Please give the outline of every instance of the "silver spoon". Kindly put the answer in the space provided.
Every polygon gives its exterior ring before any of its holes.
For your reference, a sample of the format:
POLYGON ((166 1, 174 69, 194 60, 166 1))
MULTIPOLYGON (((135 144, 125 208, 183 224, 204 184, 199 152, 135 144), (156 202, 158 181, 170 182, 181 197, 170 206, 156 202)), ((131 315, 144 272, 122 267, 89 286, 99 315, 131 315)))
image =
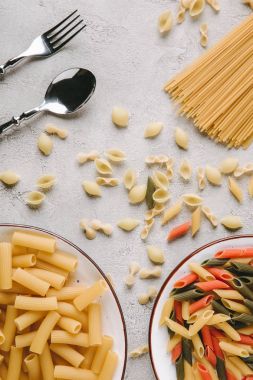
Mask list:
POLYGON ((11 120, 4 124, 0 125, 0 134, 13 126, 19 126, 21 122, 29 119, 41 112, 48 111, 54 114, 63 115, 72 113, 80 109, 91 97, 96 87, 96 79, 93 73, 88 70, 80 68, 73 68, 64 71, 55 78, 49 86, 45 95, 44 100, 41 105, 23 113, 17 117, 13 117, 11 120))

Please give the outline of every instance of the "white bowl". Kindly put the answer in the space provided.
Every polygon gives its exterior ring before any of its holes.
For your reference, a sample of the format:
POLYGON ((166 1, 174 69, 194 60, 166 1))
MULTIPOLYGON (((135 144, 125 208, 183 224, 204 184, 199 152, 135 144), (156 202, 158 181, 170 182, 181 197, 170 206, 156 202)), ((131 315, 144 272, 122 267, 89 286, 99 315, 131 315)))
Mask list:
POLYGON ((159 327, 159 322, 162 308, 169 294, 173 288, 173 284, 179 279, 189 273, 188 263, 192 261, 200 263, 209 258, 213 257, 217 251, 227 248, 233 248, 245 246, 253 246, 253 235, 240 235, 226 238, 215 241, 201 247, 192 253, 179 263, 176 268, 172 271, 163 284, 159 292, 151 314, 149 329, 149 349, 152 366, 156 377, 159 380, 172 380, 176 379, 176 372, 174 364, 172 363, 170 355, 166 351, 168 339, 168 333, 166 327, 159 327))
POLYGON ((118 366, 115 374, 113 380, 122 380, 124 377, 126 367, 127 355, 127 340, 126 327, 122 310, 118 299, 115 292, 104 273, 94 261, 84 252, 74 244, 59 235, 40 228, 25 225, 5 224, 0 224, 0 241, 6 240, 10 241, 13 232, 19 230, 25 230, 43 233, 50 235, 56 239, 57 243, 57 247, 61 250, 74 254, 78 257, 78 267, 73 281, 75 282, 79 281, 80 283, 84 282, 87 284, 91 283, 103 277, 109 286, 109 291, 101 298, 101 302, 103 309, 103 333, 112 336, 114 340, 114 345, 113 349, 117 352, 119 359, 118 366))

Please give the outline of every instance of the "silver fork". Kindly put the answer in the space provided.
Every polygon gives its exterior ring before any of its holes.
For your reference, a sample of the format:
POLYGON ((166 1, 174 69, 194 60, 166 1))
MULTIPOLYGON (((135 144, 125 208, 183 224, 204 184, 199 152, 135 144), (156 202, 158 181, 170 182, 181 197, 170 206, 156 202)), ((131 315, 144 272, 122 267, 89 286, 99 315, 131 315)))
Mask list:
POLYGON ((52 28, 46 32, 34 39, 30 46, 24 52, 13 58, 9 60, 4 64, 0 66, 0 77, 4 75, 8 69, 12 68, 25 59, 30 58, 45 58, 50 56, 56 53, 79 33, 84 29, 86 25, 83 25, 83 21, 77 13, 77 9, 68 16, 52 28))

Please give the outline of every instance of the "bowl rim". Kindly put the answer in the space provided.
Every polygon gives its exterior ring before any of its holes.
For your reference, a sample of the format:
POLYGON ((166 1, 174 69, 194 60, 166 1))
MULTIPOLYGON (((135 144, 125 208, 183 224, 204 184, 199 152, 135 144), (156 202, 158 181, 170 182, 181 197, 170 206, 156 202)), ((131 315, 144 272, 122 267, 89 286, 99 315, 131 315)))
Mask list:
POLYGON ((40 227, 30 225, 13 223, 0 223, 0 227, 10 227, 27 229, 31 229, 50 235, 59 239, 71 246, 81 254, 92 263, 107 283, 109 287, 116 302, 120 315, 123 327, 125 350, 123 368, 121 380, 123 380, 125 375, 127 362, 127 351, 128 347, 127 332, 126 324, 122 308, 118 297, 113 287, 107 277, 103 271, 95 261, 85 252, 75 244, 69 240, 56 233, 40 227))
POLYGON ((177 271, 189 260, 203 250, 216 244, 227 241, 231 240, 235 240, 243 238, 253 238, 253 234, 242 234, 240 235, 234 235, 218 239, 205 244, 193 251, 177 264, 175 267, 169 274, 163 283, 158 293, 153 306, 150 318, 148 336, 149 351, 149 355, 153 371, 155 376, 157 380, 160 380, 158 375, 157 372, 153 356, 151 340, 153 321, 157 306, 160 300, 162 294, 165 288, 170 280, 177 271))

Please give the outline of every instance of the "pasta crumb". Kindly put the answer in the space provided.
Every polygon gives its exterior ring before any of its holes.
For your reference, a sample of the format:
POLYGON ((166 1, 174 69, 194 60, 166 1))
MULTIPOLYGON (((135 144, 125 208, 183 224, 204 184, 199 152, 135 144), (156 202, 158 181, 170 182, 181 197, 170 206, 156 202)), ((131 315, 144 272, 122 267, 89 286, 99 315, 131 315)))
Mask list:
POLYGON ((149 348, 148 345, 142 345, 144 346, 140 346, 136 348, 130 352, 129 357, 133 359, 136 358, 137 358, 149 352, 149 348))

